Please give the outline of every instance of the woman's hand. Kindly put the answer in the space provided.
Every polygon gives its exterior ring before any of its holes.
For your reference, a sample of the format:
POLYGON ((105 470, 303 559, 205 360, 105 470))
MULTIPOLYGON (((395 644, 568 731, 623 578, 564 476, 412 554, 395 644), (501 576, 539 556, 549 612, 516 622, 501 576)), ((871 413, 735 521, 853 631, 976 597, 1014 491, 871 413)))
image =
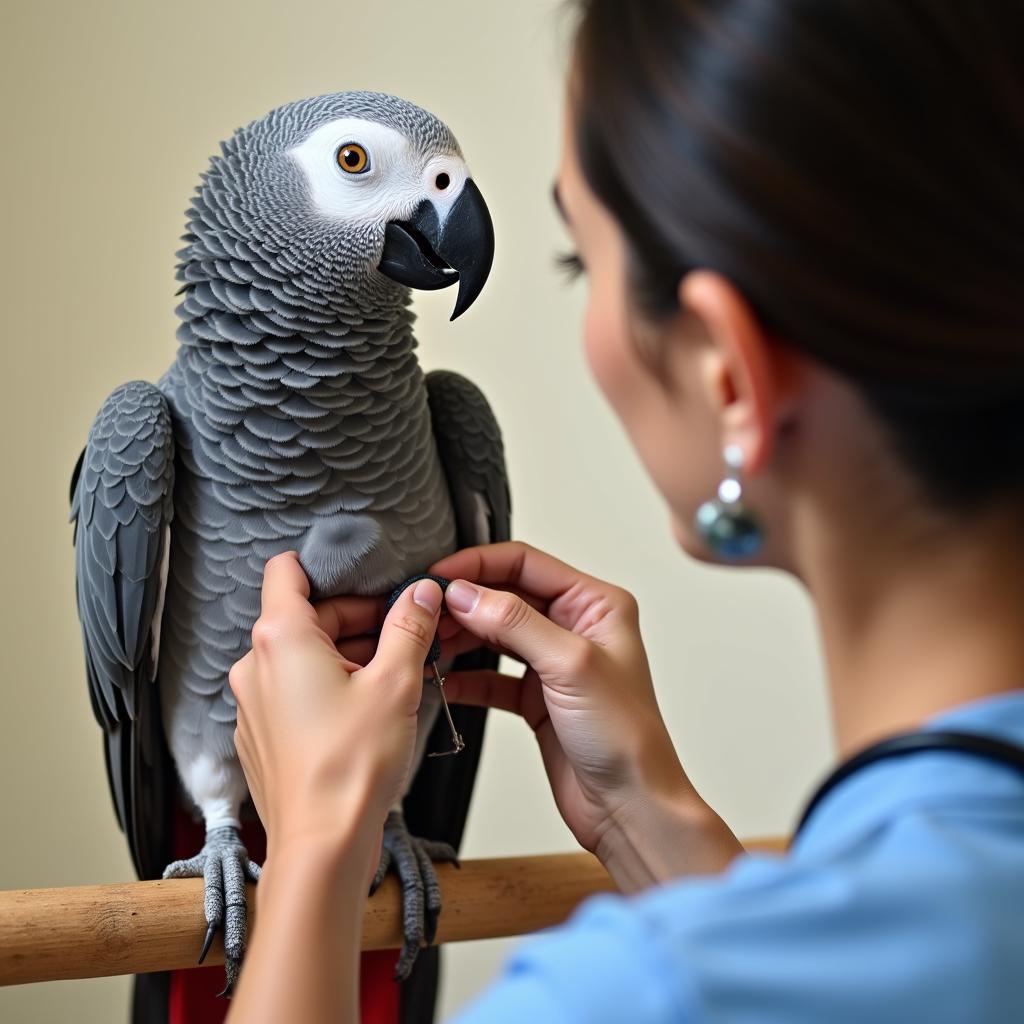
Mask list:
POLYGON ((422 581, 404 591, 384 620, 375 654, 365 667, 340 653, 334 641, 344 632, 366 632, 381 623, 382 603, 372 598, 345 598, 309 604, 309 583, 293 551, 271 559, 265 568, 261 614, 253 628, 252 650, 231 668, 229 681, 238 703, 235 743, 255 804, 268 834, 268 856, 257 892, 262 927, 254 935, 230 1013, 231 1021, 358 1020, 358 976, 360 932, 370 879, 379 861, 380 833, 387 811, 404 790, 414 748, 425 658, 436 629, 441 592, 434 581, 422 581))
POLYGON ((380 829, 387 812, 403 792, 413 753, 425 658, 437 626, 441 590, 434 581, 424 580, 404 591, 384 620, 375 654, 364 667, 341 654, 335 643, 340 634, 367 632, 380 623, 381 602, 368 598, 334 599, 310 605, 309 583, 293 551, 269 560, 263 581, 261 614, 252 630, 252 650, 232 667, 228 680, 238 703, 235 743, 256 808, 268 834, 268 862, 280 848, 310 840, 330 845, 344 842, 353 829, 380 829))
POLYGON ((555 799, 564 820, 583 847, 599 855, 624 889, 686 871, 719 869, 741 848, 731 833, 696 793, 683 772, 658 707, 640 631, 637 603, 627 591, 581 572, 525 544, 514 542, 465 549, 434 564, 429 572, 454 579, 444 597, 450 616, 440 622, 444 656, 484 644, 527 663, 523 678, 487 671, 449 673, 446 688, 451 701, 505 709, 521 715, 535 732, 555 799), (675 857, 656 847, 663 845, 686 847, 675 857))

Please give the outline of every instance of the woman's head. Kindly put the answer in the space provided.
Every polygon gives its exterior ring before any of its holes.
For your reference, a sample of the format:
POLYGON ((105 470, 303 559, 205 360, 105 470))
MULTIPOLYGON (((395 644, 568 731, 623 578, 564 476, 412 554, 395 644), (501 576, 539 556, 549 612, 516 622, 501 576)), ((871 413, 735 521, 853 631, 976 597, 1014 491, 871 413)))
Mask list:
POLYGON ((580 17, 569 94, 566 155, 559 181, 561 198, 593 281, 586 345, 596 374, 681 522, 708 494, 723 443, 739 439, 755 472, 771 452, 785 458, 784 433, 816 415, 830 418, 820 402, 827 391, 864 443, 835 431, 835 440, 854 460, 889 451, 913 490, 949 513, 974 511, 992 500, 1024 492, 1024 187, 1024 9, 1014 2, 965 4, 957 0, 579 0, 580 17), (677 479, 669 462, 701 464, 677 479))

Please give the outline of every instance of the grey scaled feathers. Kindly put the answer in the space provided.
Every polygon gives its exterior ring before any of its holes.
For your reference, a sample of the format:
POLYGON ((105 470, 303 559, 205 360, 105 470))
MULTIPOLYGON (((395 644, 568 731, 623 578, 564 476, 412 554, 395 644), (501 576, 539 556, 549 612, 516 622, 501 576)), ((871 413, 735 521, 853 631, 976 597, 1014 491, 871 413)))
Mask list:
MULTIPOLYGON (((469 381, 449 371, 424 375, 416 359, 409 288, 458 287, 456 316, 476 299, 492 265, 493 237, 488 211, 448 128, 420 107, 380 93, 340 93, 289 104, 237 131, 212 160, 192 201, 177 276, 182 283, 177 358, 156 385, 135 381, 117 388, 100 408, 72 482, 78 599, 92 706, 105 735, 105 753, 115 807, 140 876, 204 874, 207 920, 225 931, 229 987, 235 978, 245 939, 244 879, 259 876, 237 835, 247 788, 233 748, 235 705, 226 679, 231 665, 248 650, 265 562, 280 551, 297 549, 316 598, 344 593, 382 595, 459 546, 508 539, 509 503, 500 433, 485 398, 469 381), (174 802, 180 799, 204 818, 208 842, 193 858, 170 865, 174 802)), ((422 896, 434 886, 429 860, 460 839, 482 737, 483 713, 456 708, 470 749, 458 757, 425 762, 388 824, 400 841, 385 857, 396 863, 406 892, 407 943, 397 973, 407 978, 421 938, 432 933, 438 906, 422 896), (434 842, 421 843, 407 833, 405 819, 434 842)), ((416 761, 421 758, 438 706, 426 689, 416 761)))

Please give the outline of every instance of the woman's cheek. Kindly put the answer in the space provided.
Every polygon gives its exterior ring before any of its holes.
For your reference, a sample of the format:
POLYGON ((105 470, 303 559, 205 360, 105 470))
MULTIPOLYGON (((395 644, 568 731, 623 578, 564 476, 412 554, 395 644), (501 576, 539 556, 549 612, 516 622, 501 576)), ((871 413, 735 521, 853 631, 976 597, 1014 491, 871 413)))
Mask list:
POLYGON ((684 521, 678 514, 673 512, 671 516, 672 533, 679 547, 688 555, 696 560, 704 562, 712 562, 716 561, 701 541, 690 523, 684 521))
POLYGON ((689 554, 698 558, 704 557, 702 546, 689 523, 688 509, 695 509, 701 498, 694 483, 699 467, 689 464, 693 454, 689 449, 702 450, 702 439, 693 436, 693 446, 680 444, 682 438, 691 434, 680 418, 679 409, 667 403, 665 389, 652 379, 650 370, 644 367, 632 337, 633 326, 629 323, 623 305, 616 301, 617 281, 600 281, 595 275, 584 318, 584 348, 592 374, 616 414, 648 474, 670 509, 672 532, 678 544, 689 554))
POLYGON ((629 321, 624 305, 617 301, 614 291, 614 281, 603 288, 595 281, 584 319, 584 346, 591 372, 648 470, 654 470, 662 454, 661 449, 667 447, 674 451, 675 445, 666 445, 666 439, 671 432, 668 428, 663 389, 644 362, 637 348, 636 326, 629 321))
POLYGON ((628 336, 628 325, 623 322, 620 310, 608 299, 609 289, 595 280, 591 290, 584 320, 584 349, 591 372, 609 403, 629 430, 629 398, 635 369, 630 366, 630 340, 628 336))
POLYGON ((607 330, 607 325, 601 315, 600 305, 592 287, 587 304, 584 319, 584 350, 592 375, 607 398, 611 401, 609 387, 612 375, 609 367, 607 339, 603 336, 607 330))

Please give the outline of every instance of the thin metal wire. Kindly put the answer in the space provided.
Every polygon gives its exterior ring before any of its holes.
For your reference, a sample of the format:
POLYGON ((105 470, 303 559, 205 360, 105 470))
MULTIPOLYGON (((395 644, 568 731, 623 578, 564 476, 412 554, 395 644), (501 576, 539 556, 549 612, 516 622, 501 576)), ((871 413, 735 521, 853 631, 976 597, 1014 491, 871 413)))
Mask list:
POLYGON ((456 729, 444 691, 445 678, 440 673, 436 662, 432 662, 431 667, 434 677, 433 681, 439 690, 441 698, 443 710, 448 722, 452 735, 453 749, 444 751, 430 752, 428 757, 437 757, 457 754, 464 749, 465 743, 461 735, 456 729))

